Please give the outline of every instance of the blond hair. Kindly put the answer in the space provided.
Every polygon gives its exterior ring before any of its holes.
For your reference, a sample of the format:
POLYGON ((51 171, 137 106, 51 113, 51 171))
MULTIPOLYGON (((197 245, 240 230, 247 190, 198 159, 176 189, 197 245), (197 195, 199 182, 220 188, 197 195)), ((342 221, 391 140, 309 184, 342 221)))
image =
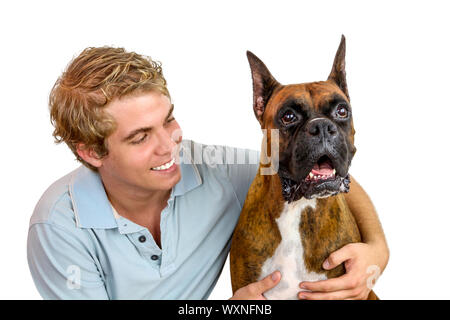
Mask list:
POLYGON ((115 99, 130 95, 153 91, 158 91, 170 98, 160 63, 153 61, 150 57, 131 52, 126 52, 123 48, 103 47, 91 47, 82 51, 80 55, 71 61, 66 69, 56 82, 51 91, 49 99, 50 114, 51 122, 55 128, 53 134, 56 143, 65 142, 75 155, 78 160, 93 170, 98 170, 82 159, 77 152, 77 145, 81 143, 87 148, 92 148, 101 159, 108 154, 106 139, 116 128, 116 124, 113 118, 104 110, 108 103, 115 99))

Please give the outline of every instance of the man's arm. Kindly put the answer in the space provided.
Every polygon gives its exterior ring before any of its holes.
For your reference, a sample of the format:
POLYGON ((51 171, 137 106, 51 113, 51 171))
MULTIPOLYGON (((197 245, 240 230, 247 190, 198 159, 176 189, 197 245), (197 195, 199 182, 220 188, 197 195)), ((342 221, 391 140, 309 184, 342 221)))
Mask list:
POLYGON ((351 175, 350 192, 344 195, 346 201, 350 209, 354 216, 361 234, 362 242, 379 247, 383 262, 379 266, 383 271, 386 266, 389 258, 389 251, 384 233, 373 203, 367 194, 356 180, 351 175))
POLYGON ((371 290, 374 281, 384 271, 389 259, 389 251, 383 231, 375 209, 368 195, 352 176, 351 178, 350 192, 344 196, 360 230, 362 239, 362 243, 355 243, 349 244, 331 254, 326 260, 323 265, 324 269, 330 270, 344 262, 346 274, 340 277, 332 279, 314 282, 304 282, 300 283, 300 288, 312 291, 299 293, 299 299, 309 299, 313 300, 326 299, 366 299, 371 290))
POLYGON ((32 277, 39 292, 44 299, 71 300, 86 299, 94 299, 98 300, 109 299, 108 295, 98 269, 88 248, 88 244, 84 241, 81 230, 68 230, 60 226, 50 223, 37 223, 30 226, 28 237, 27 250, 28 262, 32 277))

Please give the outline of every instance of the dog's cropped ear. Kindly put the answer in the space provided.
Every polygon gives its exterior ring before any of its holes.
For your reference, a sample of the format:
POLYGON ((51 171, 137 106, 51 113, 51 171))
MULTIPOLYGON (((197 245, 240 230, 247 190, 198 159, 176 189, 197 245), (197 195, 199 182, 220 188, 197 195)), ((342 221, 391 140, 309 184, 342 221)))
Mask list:
POLYGON ((268 69, 262 61, 255 55, 251 52, 247 50, 247 57, 250 65, 253 82, 253 109, 256 117, 261 125, 262 123, 263 115, 268 101, 273 91, 279 84, 271 74, 268 69))
POLYGON ((345 63, 346 43, 344 35, 342 35, 340 44, 338 49, 336 53, 332 69, 330 74, 327 80, 331 80, 336 83, 350 101, 347 85, 346 78, 345 63))

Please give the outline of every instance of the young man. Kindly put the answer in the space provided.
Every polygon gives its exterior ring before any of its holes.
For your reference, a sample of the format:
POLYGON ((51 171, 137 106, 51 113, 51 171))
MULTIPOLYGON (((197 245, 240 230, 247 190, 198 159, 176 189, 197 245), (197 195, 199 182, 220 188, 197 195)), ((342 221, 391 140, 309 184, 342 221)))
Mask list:
MULTIPOLYGON (((46 299, 206 299, 217 281, 229 251, 231 236, 250 185, 258 168, 258 164, 227 164, 226 155, 239 153, 251 157, 251 151, 217 146, 205 146, 189 141, 182 141, 179 126, 173 115, 174 108, 159 64, 144 56, 118 48, 103 47, 86 49, 72 61, 53 88, 50 97, 50 111, 56 140, 67 144, 83 166, 57 181, 46 191, 38 203, 31 219, 28 240, 28 259, 31 273, 40 294, 46 299)), ((346 197, 361 229, 364 243, 349 245, 332 254, 327 261, 327 268, 332 268, 345 261, 348 273, 340 278, 314 283, 302 283, 311 291, 300 298, 318 299, 335 298, 364 298, 368 294, 366 269, 371 265, 378 265, 383 271, 388 261, 388 250, 378 218, 369 198, 353 179, 351 191, 346 197)), ((276 270, 271 276, 237 291, 232 299, 263 299, 263 293, 277 284, 281 275, 276 270)))

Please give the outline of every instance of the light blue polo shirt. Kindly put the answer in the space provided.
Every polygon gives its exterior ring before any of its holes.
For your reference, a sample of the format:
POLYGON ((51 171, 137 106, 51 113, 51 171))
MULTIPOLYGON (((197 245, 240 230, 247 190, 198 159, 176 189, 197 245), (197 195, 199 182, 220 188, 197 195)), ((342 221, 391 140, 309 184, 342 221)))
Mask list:
POLYGON ((232 233, 236 224, 249 187, 258 169, 259 153, 251 150, 219 146, 207 146, 184 139, 180 153, 181 180, 173 188, 167 205, 161 213, 161 248, 158 247, 148 229, 122 217, 115 216, 98 173, 82 166, 51 185, 38 202, 30 221, 27 249, 29 267, 37 289, 44 299, 207 299, 218 279, 230 248, 232 233))

